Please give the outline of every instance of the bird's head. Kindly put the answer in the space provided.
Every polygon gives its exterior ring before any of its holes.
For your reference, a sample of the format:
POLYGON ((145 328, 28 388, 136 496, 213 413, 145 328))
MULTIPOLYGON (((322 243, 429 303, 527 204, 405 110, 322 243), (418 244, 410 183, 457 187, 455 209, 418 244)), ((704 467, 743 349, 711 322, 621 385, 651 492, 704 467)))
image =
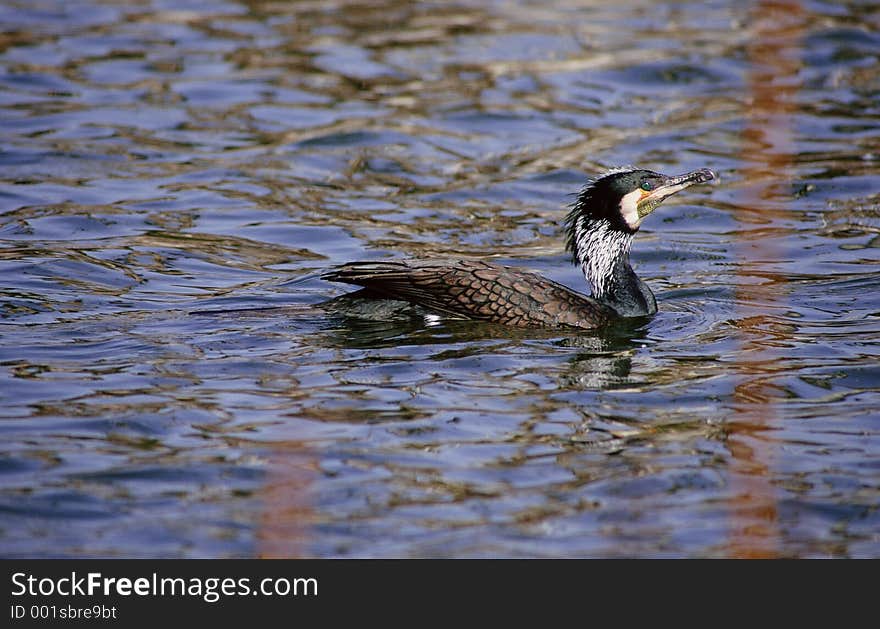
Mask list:
POLYGON ((715 172, 704 168, 676 176, 669 176, 648 170, 629 167, 612 169, 588 183, 580 192, 566 221, 569 226, 580 217, 590 221, 603 221, 608 223, 611 228, 632 234, 638 230, 643 219, 652 212, 668 197, 695 184, 708 182, 716 178, 715 172))
POLYGON ((627 259, 633 236, 646 216, 652 212, 668 197, 695 184, 705 183, 717 178, 714 172, 704 168, 676 176, 671 176, 633 167, 625 167, 611 170, 591 181, 582 189, 565 220, 566 248, 572 255, 575 263, 581 265, 595 292, 600 295, 606 290, 619 262, 627 259))

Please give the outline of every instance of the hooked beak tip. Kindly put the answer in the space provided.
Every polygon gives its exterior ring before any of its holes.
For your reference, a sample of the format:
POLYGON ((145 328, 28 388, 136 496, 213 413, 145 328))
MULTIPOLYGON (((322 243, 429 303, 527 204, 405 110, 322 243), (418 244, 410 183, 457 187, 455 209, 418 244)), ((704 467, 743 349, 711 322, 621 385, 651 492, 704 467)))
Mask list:
POLYGON ((696 184, 700 184, 717 181, 717 174, 706 167, 680 175, 668 178, 666 184, 660 188, 664 190, 667 196, 696 184))
POLYGON ((707 168, 702 168, 671 179, 673 183, 681 183, 690 185, 706 183, 717 179, 717 174, 713 171, 707 168))
POLYGON ((694 183, 704 183, 719 179, 718 178, 718 175, 713 171, 707 168, 702 168, 694 172, 694 183))

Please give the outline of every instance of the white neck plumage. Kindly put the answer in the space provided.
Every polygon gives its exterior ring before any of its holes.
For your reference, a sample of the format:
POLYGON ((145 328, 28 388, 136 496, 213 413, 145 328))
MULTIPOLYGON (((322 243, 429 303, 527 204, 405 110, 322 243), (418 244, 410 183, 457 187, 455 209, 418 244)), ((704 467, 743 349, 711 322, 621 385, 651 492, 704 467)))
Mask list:
POLYGON ((627 264, 634 234, 614 229, 607 220, 578 217, 573 226, 574 234, 575 256, 583 271, 585 277, 592 287, 594 297, 598 299, 607 298, 612 288, 616 270, 622 262, 627 264))

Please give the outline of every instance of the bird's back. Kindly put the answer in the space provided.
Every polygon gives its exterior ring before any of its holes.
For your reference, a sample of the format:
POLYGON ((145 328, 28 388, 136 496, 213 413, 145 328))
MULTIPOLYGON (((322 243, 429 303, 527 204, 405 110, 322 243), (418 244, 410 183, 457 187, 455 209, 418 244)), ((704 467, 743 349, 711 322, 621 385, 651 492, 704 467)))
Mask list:
POLYGON ((367 290, 353 294, 368 299, 406 302, 427 310, 460 318, 484 320, 517 327, 567 327, 591 329, 604 325, 618 316, 613 309, 553 281, 520 269, 479 261, 453 261, 402 260, 379 262, 351 262, 323 274, 323 279, 362 286, 367 290))

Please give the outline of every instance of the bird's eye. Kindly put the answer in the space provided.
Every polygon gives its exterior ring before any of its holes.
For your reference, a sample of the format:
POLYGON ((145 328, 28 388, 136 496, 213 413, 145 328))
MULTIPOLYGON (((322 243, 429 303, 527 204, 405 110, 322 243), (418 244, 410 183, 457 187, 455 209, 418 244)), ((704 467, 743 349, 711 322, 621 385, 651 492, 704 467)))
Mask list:
POLYGON ((647 182, 642 183, 640 187, 641 189, 645 191, 649 191, 653 190, 654 186, 651 182, 645 181, 647 182))

